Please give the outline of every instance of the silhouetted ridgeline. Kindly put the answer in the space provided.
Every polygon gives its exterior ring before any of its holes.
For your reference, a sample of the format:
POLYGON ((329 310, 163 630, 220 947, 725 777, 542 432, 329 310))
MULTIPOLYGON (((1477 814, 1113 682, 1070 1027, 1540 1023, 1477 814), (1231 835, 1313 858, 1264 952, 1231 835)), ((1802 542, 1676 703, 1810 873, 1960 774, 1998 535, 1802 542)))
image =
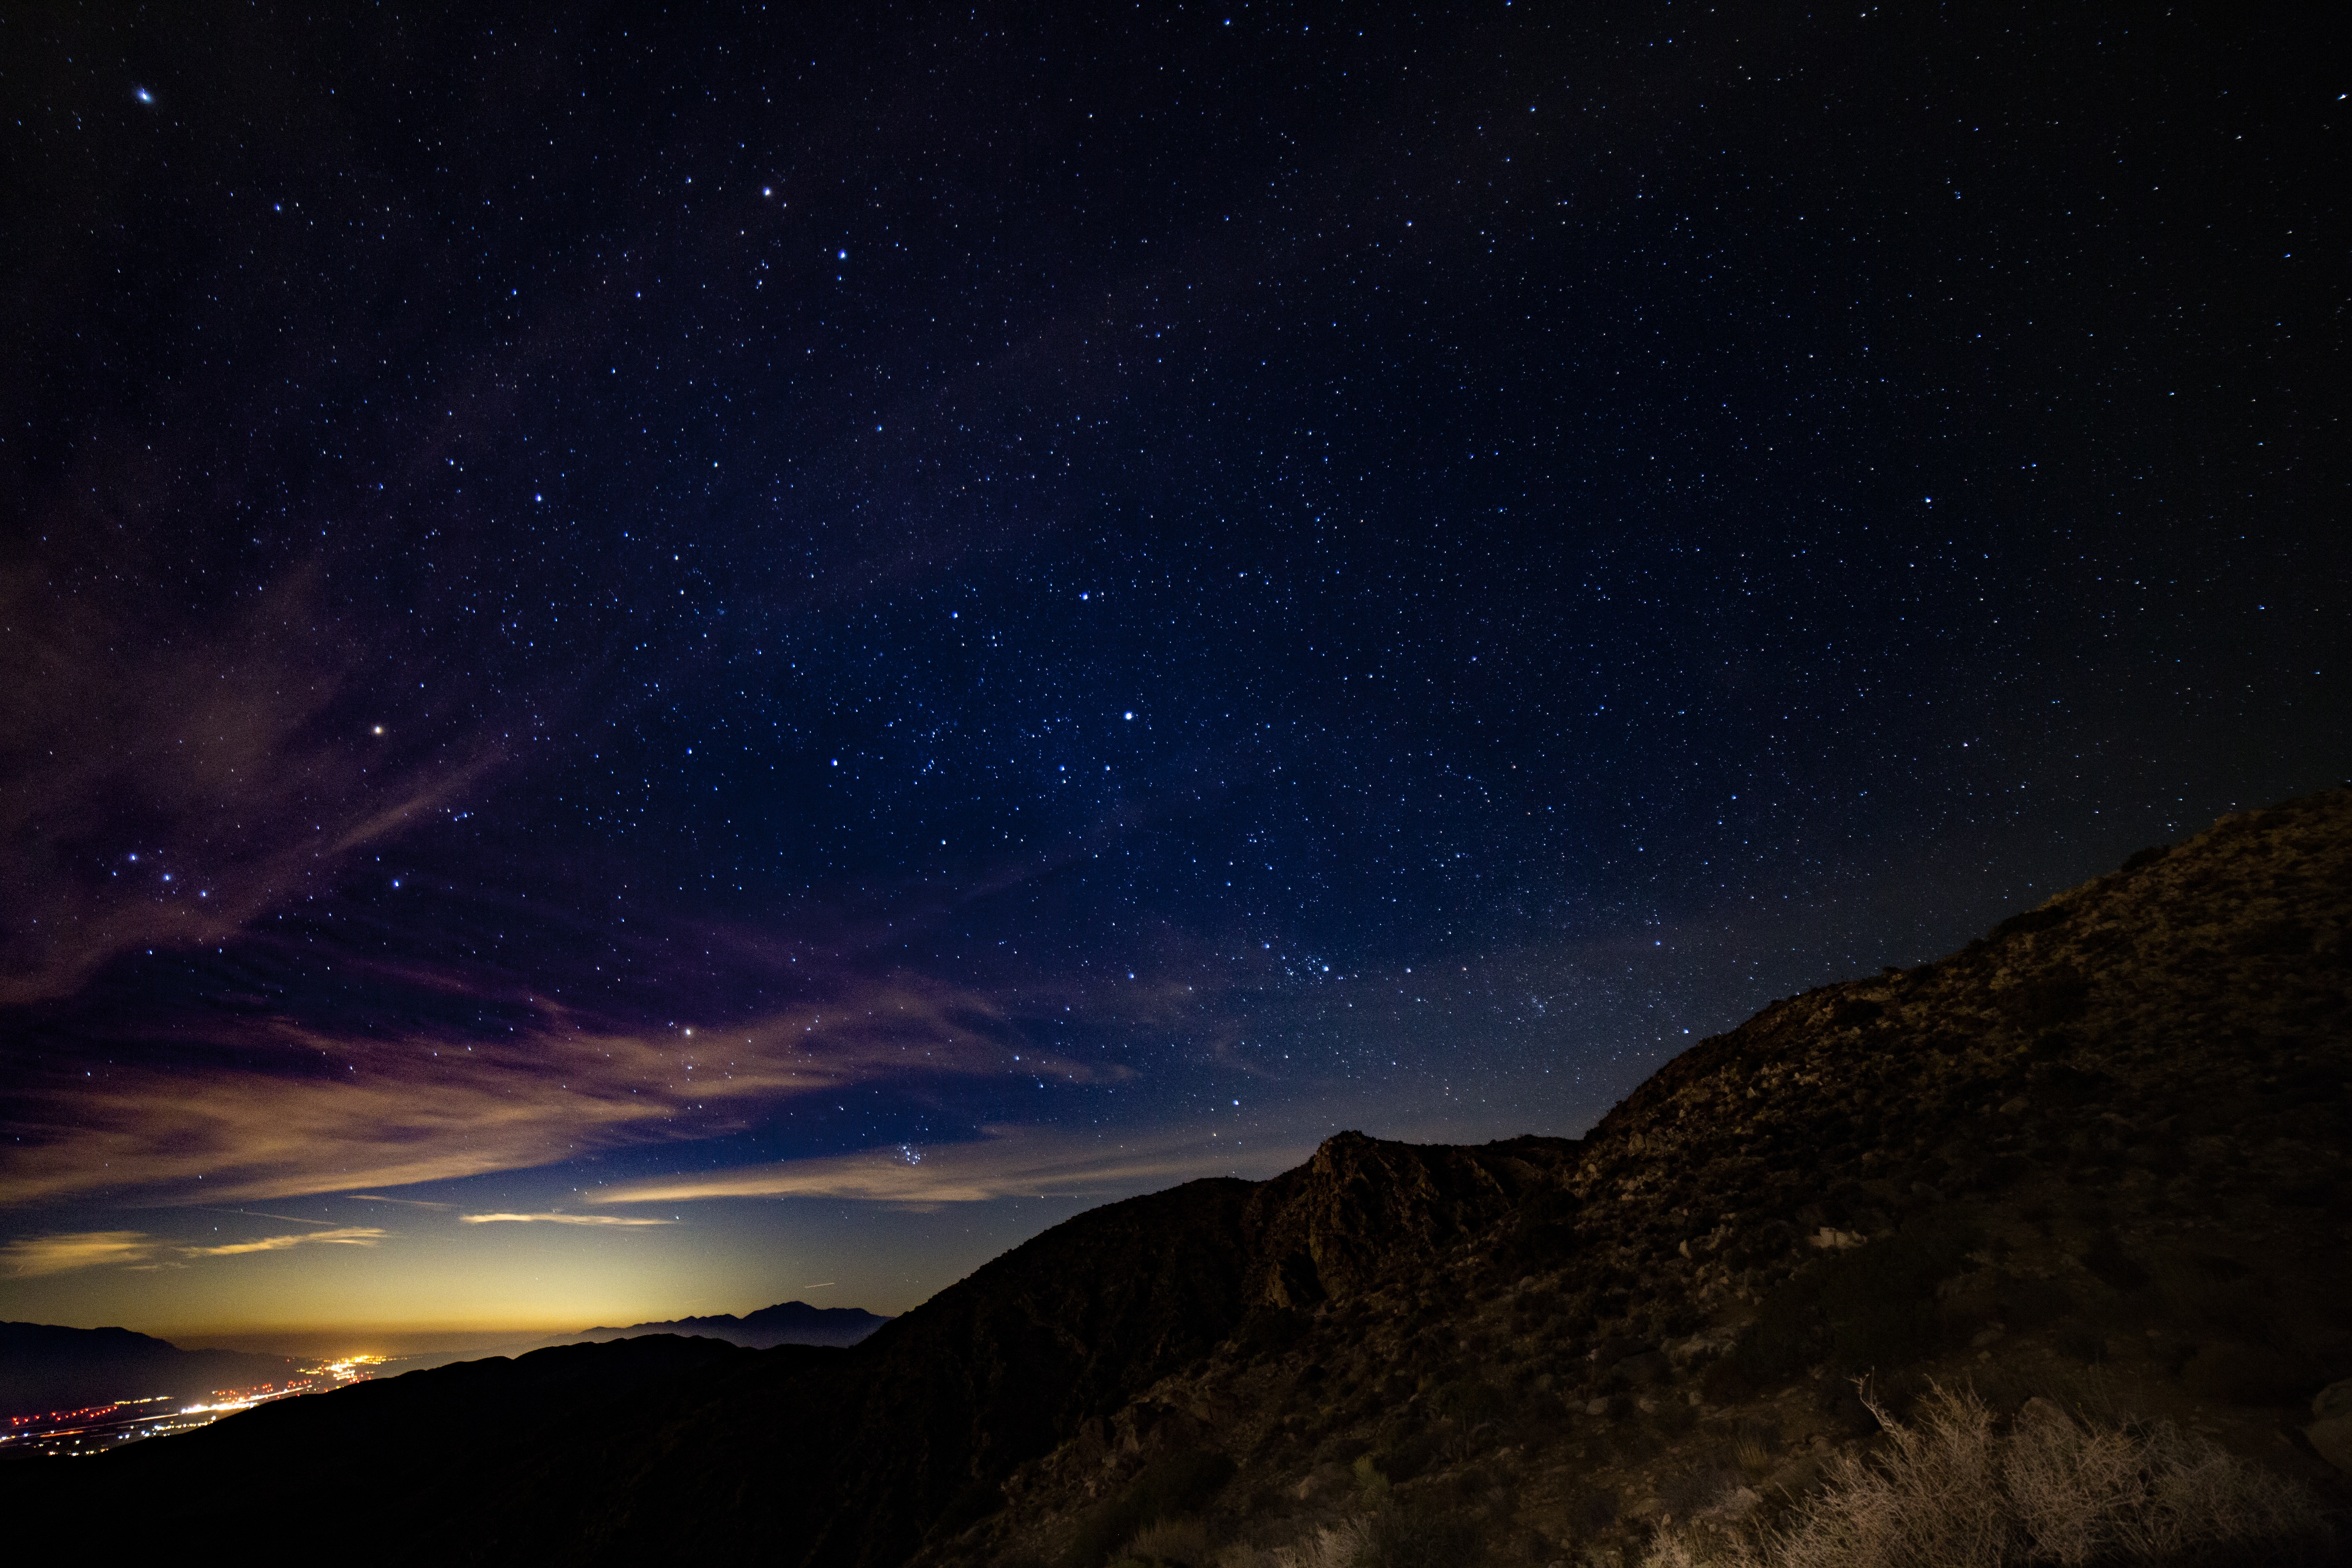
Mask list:
POLYGON ((2242 816, 2053 900, 1942 962, 1790 998, 1670 1062, 1580 1142, 1528 1137, 1477 1148, 1406 1147, 1345 1133, 1273 1182, 1204 1181, 1076 1215, 845 1350, 643 1338, 457 1366, 275 1406, 46 1474, 1 1496, 16 1521, 120 1520, 169 1542, 235 1517, 400 1561, 622 1563, 751 1557, 796 1568, 971 1563, 1097 1568, 1121 1549, 1165 1562, 1273 1564, 1265 1549, 1315 1537, 1365 1562, 1600 1562, 1687 1536, 1695 1552, 1791 1508, 1825 1477, 1850 1485, 1876 1427, 1847 1378, 1866 1373, 1891 1418, 1936 1381, 1977 1391, 1982 1406, 1924 1405, 1923 1421, 1981 1420, 2004 1455, 2063 1430, 2178 1433, 2340 1502, 2338 1463, 2352 1464, 2352 1388, 2311 1402, 2352 1372, 2352 1198, 2345 1183, 2352 1053, 2352 790, 2242 816), (393 1506, 352 1531, 354 1486, 393 1506))
POLYGON ((638 1324, 625 1328, 591 1328, 559 1342, 599 1342, 656 1334, 716 1338, 748 1348, 765 1349, 786 1344, 847 1346, 859 1342, 889 1319, 856 1308, 819 1308, 796 1300, 761 1309, 740 1316, 720 1314, 638 1324))
POLYGON ((86 1330, 27 1323, 0 1323, 0 1417, 82 1407, 119 1398, 166 1395, 191 1400, 224 1388, 240 1388, 283 1381, 298 1372, 298 1363, 287 1358, 227 1351, 185 1351, 164 1341, 119 1328, 86 1330))

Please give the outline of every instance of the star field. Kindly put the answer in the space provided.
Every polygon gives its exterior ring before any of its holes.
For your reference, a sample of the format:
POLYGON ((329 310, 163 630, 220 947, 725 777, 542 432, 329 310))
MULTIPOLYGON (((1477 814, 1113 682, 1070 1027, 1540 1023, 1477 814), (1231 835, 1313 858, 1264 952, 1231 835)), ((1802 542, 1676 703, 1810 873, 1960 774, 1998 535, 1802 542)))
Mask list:
POLYGON ((2343 100, 2289 21, 2017 9, 1565 8, 1497 2, 1448 12, 1353 5, 1108 10, 247 11, 194 20, 117 9, 8 23, 5 509, 0 1159, 9 1316, 225 1332, 258 1322, 592 1322, 767 1305, 810 1278, 894 1311, 1079 1205, 1206 1173, 1270 1174, 1339 1128, 1449 1142, 1580 1131, 1677 1049, 1804 985, 1930 957, 2147 844, 2344 773, 2343 100), (250 1256, 197 1254, 220 1224, 295 1241, 250 1256), (658 1225, 463 1223, 485 1212, 658 1225))

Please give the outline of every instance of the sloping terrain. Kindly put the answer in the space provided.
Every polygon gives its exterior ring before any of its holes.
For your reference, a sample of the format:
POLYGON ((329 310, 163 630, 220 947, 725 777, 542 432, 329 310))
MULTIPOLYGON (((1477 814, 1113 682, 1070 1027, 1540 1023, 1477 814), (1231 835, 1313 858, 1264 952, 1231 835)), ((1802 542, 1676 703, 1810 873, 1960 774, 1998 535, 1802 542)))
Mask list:
POLYGON ((1153 1468, 1180 1461, 1182 1442, 1211 1444, 1235 1462, 1235 1479, 1200 1504, 1204 1540, 1278 1543, 1365 1510, 1421 1513, 1447 1550, 1539 1562, 1632 1550, 1664 1521, 1755 1523, 1802 1492, 1831 1457, 1877 1431, 1853 1379, 1897 1412, 1932 1381, 1973 1387, 2004 1413, 2037 1395, 2097 1417, 2171 1422, 2342 1500, 2341 1480, 2305 1436, 2315 1394, 2352 1373, 2352 790, 2242 816, 2053 900, 1942 962, 1790 998, 1670 1062, 1592 1131, 1551 1189, 1435 1260, 1353 1276, 1272 1354, 1244 1338, 1013 1478, 1013 1507, 930 1560, 999 1558, 1092 1566, 1122 1532, 1169 1509, 1153 1468))
POLYGON ((1005 1256, 846 1351, 646 1338, 459 1366, 267 1407, 191 1435, 142 1444, 0 1496, 26 1527, 104 1516, 167 1542, 236 1506, 297 1530, 337 1528, 357 1475, 409 1503, 342 1555, 474 1562, 619 1563, 719 1554, 820 1568, 972 1563, 1098 1568, 1120 1552, 1203 1568, 1319 1539, 1330 1562, 1625 1562, 1653 1540, 1758 1525, 1877 1439, 1860 1390, 1898 1419, 1936 1383, 1974 1389, 1998 1422, 2024 1410, 2070 1410, 2147 1430, 2165 1422, 2341 1502, 2310 1401, 2352 1373, 2352 790, 2242 816, 2053 900, 1943 962, 1789 998, 1671 1062, 1581 1141, 1528 1138, 1469 1149, 1409 1147, 1344 1134, 1273 1182, 1207 1181, 1087 1212, 1005 1256))

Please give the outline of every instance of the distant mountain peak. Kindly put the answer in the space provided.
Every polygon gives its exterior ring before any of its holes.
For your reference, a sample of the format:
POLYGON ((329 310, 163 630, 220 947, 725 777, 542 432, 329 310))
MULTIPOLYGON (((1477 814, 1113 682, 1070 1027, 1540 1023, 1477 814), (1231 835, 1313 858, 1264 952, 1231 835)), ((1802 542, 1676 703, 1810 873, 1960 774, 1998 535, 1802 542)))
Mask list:
POLYGON ((719 1339, 748 1347, 764 1349, 787 1344, 848 1346, 858 1342, 891 1319, 856 1308, 819 1308, 796 1300, 763 1308, 739 1317, 731 1314, 713 1314, 619 1327, 594 1327, 570 1337, 574 1340, 604 1341, 663 1334, 719 1339))
POLYGON ((14 1416, 135 1396, 200 1394, 220 1386, 273 1382, 289 1374, 296 1364, 288 1358, 227 1351, 185 1351, 170 1342, 120 1327, 84 1329, 25 1322, 0 1323, 0 1416, 14 1416))

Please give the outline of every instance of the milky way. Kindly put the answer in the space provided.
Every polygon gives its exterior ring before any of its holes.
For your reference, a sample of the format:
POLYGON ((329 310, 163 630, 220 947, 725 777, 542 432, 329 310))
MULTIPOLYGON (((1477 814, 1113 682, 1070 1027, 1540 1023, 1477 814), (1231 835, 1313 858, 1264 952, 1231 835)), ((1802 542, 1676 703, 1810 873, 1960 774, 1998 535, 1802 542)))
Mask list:
POLYGON ((1381 9, 639 14, 91 16, 11 28, 0 688, 3 1316, 228 1330, 244 1323, 614 1321, 764 1305, 813 1280, 894 1310, 1077 1205, 1206 1173, 1270 1174, 1339 1128, 1450 1142, 1580 1130, 1676 1049, 1803 985, 1930 956, 2140 847, 2345 772, 2341 103, 2303 40, 2220 18, 1551 8, 1498 4, 1424 16, 1381 9))

